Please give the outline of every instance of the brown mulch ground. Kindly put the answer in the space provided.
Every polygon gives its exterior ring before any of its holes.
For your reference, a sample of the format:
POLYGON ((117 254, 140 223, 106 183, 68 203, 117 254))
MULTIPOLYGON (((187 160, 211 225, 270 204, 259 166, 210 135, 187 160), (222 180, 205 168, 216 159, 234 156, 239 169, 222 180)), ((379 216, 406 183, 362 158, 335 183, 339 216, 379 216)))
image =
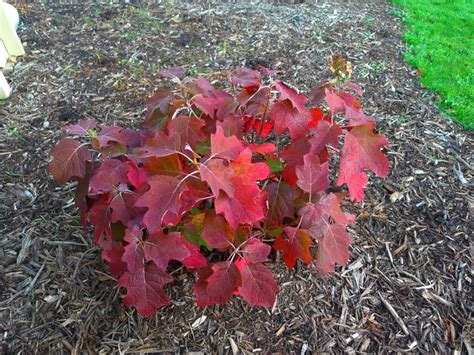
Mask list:
POLYGON ((238 349, 244 353, 278 352, 283 353, 401 352, 408 351, 427 353, 471 352, 473 297, 471 286, 473 211, 473 136, 442 116, 433 103, 434 95, 425 92, 417 81, 416 72, 403 62, 400 22, 392 6, 379 0, 270 5, 262 1, 208 5, 172 2, 155 6, 133 5, 19 5, 24 24, 19 33, 26 45, 27 55, 10 75, 15 94, 0 107, 0 353, 157 352, 183 353, 197 351, 228 354, 238 349), (354 65, 354 80, 365 88, 364 105, 390 139, 391 176, 385 180, 373 179, 364 202, 355 208, 359 218, 353 228, 352 258, 349 265, 325 279, 307 266, 295 272, 273 264, 282 290, 273 309, 251 308, 236 298, 227 305, 202 309, 195 307, 192 292, 193 275, 185 275, 169 288, 174 305, 159 311, 154 318, 144 318, 121 306, 122 291, 108 274, 96 247, 83 235, 72 200, 71 186, 59 188, 45 172, 51 147, 62 136, 61 126, 91 116, 102 122, 137 126, 143 116, 143 101, 161 83, 155 74, 158 69, 183 64, 193 76, 243 65, 252 67, 259 64, 288 71, 284 79, 304 89, 328 75, 325 64, 330 53, 345 53, 354 65))

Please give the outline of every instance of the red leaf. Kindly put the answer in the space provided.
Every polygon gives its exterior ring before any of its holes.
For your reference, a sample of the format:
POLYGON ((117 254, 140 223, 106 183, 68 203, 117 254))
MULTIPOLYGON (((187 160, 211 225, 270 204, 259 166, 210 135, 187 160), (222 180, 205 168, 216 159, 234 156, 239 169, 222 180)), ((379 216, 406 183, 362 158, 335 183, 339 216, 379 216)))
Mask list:
POLYGON ((185 190, 181 193, 179 197, 182 211, 189 211, 193 209, 199 202, 212 197, 209 193, 209 189, 207 184, 201 180, 195 178, 191 178, 186 181, 185 190))
POLYGON ((216 126, 216 134, 211 134, 211 153, 213 157, 222 157, 220 158, 235 160, 244 148, 243 144, 239 140, 237 137, 233 136, 227 137, 224 134, 224 129, 220 126, 216 126))
POLYGON ((118 159, 111 159, 104 162, 96 171, 93 176, 91 180, 90 187, 92 193, 97 193, 108 192, 117 189, 121 184, 127 186, 128 181, 127 174, 129 167, 128 165, 118 159))
POLYGON ((312 108, 310 109, 311 117, 312 117, 310 122, 308 123, 308 127, 315 127, 317 126, 319 121, 321 121, 324 117, 324 112, 319 108, 312 108))
MULTIPOLYGON (((88 201, 88 197, 90 182, 92 175, 96 169, 98 162, 86 161, 86 172, 84 178, 77 178, 78 183, 75 192, 75 197, 74 199, 76 205, 84 215, 89 209, 88 201)), ((86 222, 87 221, 83 220, 83 225, 85 229, 86 226, 86 222)))
POLYGON ((344 86, 345 86, 357 93, 359 96, 363 96, 363 92, 364 93, 361 87, 358 85, 350 81, 346 81, 344 84, 344 86))
POLYGON ((244 114, 250 116, 256 116, 266 109, 265 108, 269 102, 270 95, 271 91, 270 87, 266 86, 262 86, 255 92, 249 92, 245 89, 239 94, 237 98, 241 106, 245 108, 244 114))
POLYGON ((163 157, 179 153, 181 146, 181 142, 179 134, 175 133, 168 135, 161 131, 158 131, 153 138, 146 139, 144 146, 136 150, 136 153, 141 157, 163 157))
POLYGON ((64 129, 69 133, 80 135, 89 135, 89 131, 95 128, 96 124, 96 123, 95 119, 85 119, 79 121, 78 124, 70 125, 65 126, 64 129))
POLYGON ((122 261, 122 257, 124 253, 124 248, 122 242, 112 240, 105 243, 100 243, 103 250, 101 254, 102 259, 108 263, 110 271, 113 277, 118 278, 127 271, 127 265, 122 261))
POLYGON ((104 194, 96 201, 94 203, 90 210, 89 221, 95 226, 93 234, 94 240, 98 245, 103 233, 110 237, 112 234, 110 225, 111 213, 109 206, 109 194, 104 194))
POLYGON ((95 148, 99 149, 108 147, 112 143, 117 143, 126 147, 132 148, 140 146, 143 142, 144 136, 141 132, 137 132, 129 129, 124 129, 120 127, 112 126, 101 126, 101 130, 97 135, 92 137, 92 141, 95 148))
POLYGON ((310 113, 306 110, 300 111, 292 106, 288 101, 276 102, 270 111, 268 116, 275 124, 274 128, 276 134, 280 135, 281 134, 288 130, 292 139, 295 140, 304 137, 308 132, 308 123, 311 119, 310 113))
POLYGON ((323 196, 318 203, 325 212, 325 216, 330 217, 335 223, 345 225, 352 224, 355 220, 355 216, 349 213, 343 212, 340 205, 340 201, 344 198, 332 193, 323 196))
POLYGON ((252 127, 255 132, 258 133, 258 137, 263 138, 267 137, 270 133, 273 128, 274 128, 274 124, 271 122, 262 122, 262 120, 255 120, 252 127))
POLYGON ((146 263, 151 261, 160 269, 165 270, 171 260, 179 261, 189 268, 197 268, 207 265, 207 260, 199 253, 199 248, 187 241, 180 233, 176 232, 165 234, 161 232, 149 235, 146 239, 143 239, 143 232, 139 227, 136 226, 126 231, 124 239, 127 243, 122 259, 127 263, 128 270, 132 272, 143 267, 146 263))
POLYGON ((229 225, 223 217, 212 212, 206 214, 203 226, 203 230, 201 235, 203 239, 207 242, 210 247, 219 249, 228 247, 231 245, 230 241, 232 238, 233 234, 232 230, 229 225))
POLYGON ((240 296, 248 303, 253 306, 271 307, 274 303, 276 294, 279 290, 272 273, 264 264, 260 263, 250 264, 252 263, 246 263, 245 260, 239 260, 238 265, 242 280, 241 285, 238 289, 240 296))
POLYGON ((307 264, 310 264, 312 260, 310 249, 311 242, 311 238, 306 230, 292 227, 285 227, 284 230, 286 235, 288 239, 283 239, 283 236, 278 236, 275 240, 273 245, 274 249, 283 251, 283 259, 288 268, 293 268, 298 258, 307 264))
POLYGON ((324 275, 326 275, 333 271, 336 264, 343 266, 347 264, 350 256, 349 249, 352 240, 347 232, 345 226, 338 224, 327 224, 324 229, 323 236, 318 238, 318 246, 315 264, 317 269, 321 270, 324 275))
POLYGON ((308 229, 309 234, 318 240, 318 248, 316 256, 316 267, 326 275, 333 270, 336 264, 345 265, 349 257, 349 253, 348 248, 351 242, 351 239, 346 230, 346 226, 354 221, 354 216, 343 212, 340 207, 338 195, 332 193, 322 197, 316 204, 309 203, 298 212, 301 217, 301 226, 308 229))
POLYGON ((110 202, 111 214, 111 222, 116 222, 120 221, 125 225, 127 225, 129 221, 143 214, 143 209, 135 206, 136 202, 140 196, 136 192, 128 191, 121 191, 117 192, 110 202))
POLYGON ((325 100, 329 107, 333 115, 340 113, 344 113, 345 111, 346 104, 344 100, 337 94, 332 90, 330 89, 325 89, 325 100))
POLYGON ((224 165, 223 161, 215 159, 199 165, 199 169, 200 175, 202 180, 207 182, 212 191, 214 196, 218 196, 220 190, 225 191, 229 196, 233 196, 235 191, 235 187, 230 178, 233 174, 233 170, 228 166, 224 165))
POLYGON ((292 142, 293 143, 289 145, 284 148, 284 150, 280 153, 280 157, 286 161, 290 165, 303 165, 304 161, 304 156, 310 152, 311 146, 307 139, 303 138, 292 142))
MULTIPOLYGON (((298 211, 298 214, 302 217, 301 225, 302 227, 311 230, 314 226, 319 230, 326 224, 330 222, 329 217, 335 223, 340 224, 345 226, 354 222, 355 218, 354 216, 348 213, 344 213, 341 209, 340 204, 340 200, 336 194, 332 193, 323 196, 317 203, 309 203, 298 211)), ((312 234, 316 236, 317 232, 312 234)))
POLYGON ((190 243, 178 232, 173 232, 168 234, 158 233, 149 235, 144 244, 144 254, 147 261, 153 261, 157 268, 166 269, 170 260, 180 261, 187 266, 194 268, 207 265, 206 259, 199 253, 199 248, 190 243))
POLYGON ((255 123, 255 117, 247 116, 243 116, 244 124, 243 128, 244 132, 248 132, 251 128, 252 130, 255 123))
POLYGON ((234 114, 229 114, 224 120, 219 123, 223 130, 226 137, 236 136, 240 140, 242 136, 244 122, 236 117, 234 114))
POLYGON ((345 118, 349 121, 348 124, 349 127, 367 125, 372 127, 372 129, 375 129, 375 124, 376 126, 374 119, 369 116, 366 115, 361 111, 348 106, 347 108, 346 106, 345 118))
POLYGON ((146 174, 144 169, 142 168, 137 167, 137 166, 134 162, 128 161, 127 164, 129 166, 129 170, 127 173, 127 178, 134 188, 138 188, 146 183, 146 174))
POLYGON ((256 183, 257 181, 264 180, 268 177, 270 173, 270 169, 267 164, 261 162, 257 163, 251 163, 252 155, 251 149, 247 148, 239 154, 238 158, 229 164, 229 166, 234 172, 232 176, 232 181, 234 181, 236 185, 241 184, 251 185, 256 183))
POLYGON ((226 303, 241 284, 241 278, 240 273, 235 264, 226 261, 224 262, 218 262, 207 268, 200 271, 199 275, 199 279, 194 286, 194 290, 196 297, 196 302, 199 307, 203 307, 215 304, 221 304, 226 303))
POLYGON ((194 96, 191 101, 203 112, 211 117, 216 119, 220 121, 223 121, 227 115, 235 110, 238 104, 231 95, 226 92, 222 90, 214 90, 212 93, 213 97, 205 97, 199 94, 194 96))
POLYGON ((128 243, 124 249, 124 253, 122 259, 127 265, 128 271, 132 273, 143 268, 145 264, 144 246, 143 237, 143 232, 141 228, 136 225, 131 228, 127 229, 125 233, 124 240, 128 243))
POLYGON ((149 129, 153 130, 157 130, 163 127, 164 123, 168 116, 171 101, 175 99, 174 95, 171 91, 167 89, 161 88, 156 91, 153 96, 146 101, 145 104, 147 110, 145 116, 144 126, 149 129))
POLYGON ((379 149, 388 145, 388 139, 382 134, 375 134, 371 126, 367 125, 365 126, 357 126, 346 133, 345 140, 341 156, 339 177, 336 184, 341 185, 345 183, 348 185, 350 195, 354 200, 358 202, 362 200, 364 196, 364 188, 368 180, 364 169, 370 169, 377 175, 381 177, 387 177, 389 169, 389 163, 387 158, 379 149))
POLYGON ((231 79, 232 85, 240 85, 244 87, 248 87, 249 86, 258 88, 260 86, 261 78, 260 74, 258 71, 247 68, 238 67, 232 74, 231 79))
POLYGON ((183 166, 178 154, 172 154, 167 156, 159 157, 154 157, 154 156, 144 160, 144 170, 143 174, 147 177, 154 175, 164 175, 181 176, 183 173, 183 166))
POLYGON ((201 128, 206 124, 202 120, 194 116, 179 115, 168 122, 168 129, 170 136, 174 133, 178 134, 180 138, 182 148, 188 144, 194 149, 197 142, 201 142, 206 140, 206 136, 202 133, 201 128))
POLYGON ((147 207, 148 211, 145 213, 143 221, 151 233, 155 233, 161 231, 163 225, 174 225, 178 223, 181 217, 181 204, 179 198, 180 194, 183 192, 184 188, 180 181, 174 177, 170 176, 156 175, 148 179, 147 182, 150 186, 150 190, 140 197, 136 202, 135 206, 140 207, 147 207))
POLYGON ((296 174, 298 178, 297 184, 300 188, 309 193, 313 194, 317 192, 325 190, 329 186, 328 171, 328 162, 320 163, 319 157, 316 155, 308 154, 304 156, 304 166, 296 166, 296 174))
POLYGON ((91 155, 85 145, 74 139, 69 138, 65 138, 53 147, 52 153, 53 159, 49 165, 49 170, 55 181, 61 184, 64 184, 68 181, 74 178, 84 178, 86 175, 86 161, 91 160, 91 155))
POLYGON ((195 249, 195 252, 191 253, 192 254, 180 262, 189 269, 199 269, 207 265, 207 259, 201 254, 200 253, 199 248, 191 244, 195 249))
POLYGON ((287 164, 283 169, 281 173, 283 180, 291 186, 296 186, 297 184, 298 178, 296 174, 296 166, 294 165, 287 164))
POLYGON ((281 99, 283 100, 287 99, 292 103, 293 107, 297 109, 300 113, 306 111, 305 106, 308 100, 304 94, 299 93, 295 90, 283 82, 278 79, 275 83, 276 88, 281 94, 281 99))
POLYGON ((294 200, 297 198, 298 194, 296 190, 285 182, 282 181, 278 182, 271 182, 265 186, 265 190, 268 194, 268 201, 269 209, 266 218, 266 223, 270 225, 282 226, 283 220, 286 217, 290 218, 294 217, 295 211, 295 204, 294 200))
POLYGON ((264 155, 266 154, 275 152, 277 149, 277 148, 274 144, 270 143, 263 143, 261 144, 252 144, 248 145, 248 148, 254 153, 258 153, 264 155))
POLYGON ((315 85, 312 89, 309 95, 310 101, 312 103, 317 106, 319 106, 323 100, 325 96, 325 89, 330 86, 330 82, 327 80, 323 80, 315 85))
POLYGON ((223 214, 231 227, 235 230, 239 224, 252 224, 261 220, 265 217, 265 196, 256 185, 240 185, 238 188, 238 193, 233 198, 228 196, 225 192, 221 192, 215 201, 215 209, 217 213, 223 214))
POLYGON ((271 251, 270 245, 264 243, 260 240, 254 237, 250 239, 248 239, 242 250, 243 256, 247 263, 255 264, 256 263, 261 263, 266 262, 271 251))
POLYGON ((133 271, 129 271, 121 276, 118 282, 118 285, 127 288, 127 293, 124 299, 125 306, 134 306, 139 314, 145 316, 153 316, 156 312, 157 308, 170 304, 170 301, 164 289, 165 285, 173 280, 172 276, 168 274, 165 270, 159 269, 153 262, 133 271))
POLYGON ((195 80, 190 83, 189 86, 192 92, 203 95, 207 97, 212 95, 212 94, 215 90, 214 86, 205 78, 201 76, 198 76, 195 80))
POLYGON ((353 108, 357 110, 360 110, 362 107, 359 101, 352 95, 346 92, 342 91, 341 91, 337 94, 344 100, 346 107, 346 111, 348 107, 349 107, 353 108))
POLYGON ((311 145, 311 153, 316 154, 320 154, 327 145, 329 145, 337 149, 339 142, 339 137, 342 133, 341 129, 336 123, 332 124, 330 122, 322 120, 318 124, 315 128, 312 129, 313 136, 308 140, 311 145))

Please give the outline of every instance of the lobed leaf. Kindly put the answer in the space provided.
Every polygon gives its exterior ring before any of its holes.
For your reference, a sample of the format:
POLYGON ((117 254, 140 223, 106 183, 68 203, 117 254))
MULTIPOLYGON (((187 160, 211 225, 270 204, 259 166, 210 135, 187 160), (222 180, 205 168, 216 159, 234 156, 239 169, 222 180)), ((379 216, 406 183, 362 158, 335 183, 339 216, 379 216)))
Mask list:
POLYGON ((53 177, 58 183, 63 184, 72 179, 83 179, 86 175, 86 162, 91 160, 91 154, 85 145, 74 139, 68 138, 63 138, 53 149, 51 154, 52 154, 53 159, 49 165, 49 171, 53 177))
POLYGON ((163 287, 173 280, 172 276, 152 263, 150 263, 141 267, 123 274, 118 281, 118 285, 127 289, 127 294, 123 300, 126 306, 134 306, 137 310, 138 314, 145 316, 151 316, 155 314, 157 309, 171 303, 163 287))
POLYGON ((283 259, 288 268, 294 268, 296 261, 298 258, 308 265, 312 262, 312 258, 310 250, 310 247, 312 243, 311 238, 307 231, 303 229, 288 226, 284 228, 284 230, 287 237, 286 239, 281 236, 277 237, 273 245, 274 249, 283 251, 283 259))
POLYGON ((71 125, 67 125, 63 128, 69 133, 80 135, 89 135, 91 130, 95 129, 96 123, 95 119, 82 119, 84 120, 80 120, 77 124, 71 125))
POLYGON ((222 304, 227 302, 240 285, 242 281, 239 270, 235 264, 227 261, 215 263, 211 266, 200 271, 198 280, 194 286, 194 290, 196 297, 196 302, 199 307, 203 307, 215 304, 222 304))
POLYGON ((313 194, 325 190, 329 186, 328 171, 328 162, 320 163, 320 159, 317 155, 309 154, 304 155, 304 162, 303 166, 296 166, 296 174, 298 178, 297 185, 302 189, 307 192, 313 194))
POLYGON ((272 273, 263 263, 248 263, 243 261, 238 264, 241 277, 241 284, 238 288, 240 296, 248 303, 253 306, 271 307, 275 302, 275 296, 279 289, 272 273))
POLYGON ((297 191, 294 188, 283 181, 271 182, 265 187, 265 190, 268 194, 268 202, 270 207, 265 220, 266 224, 271 225, 282 226, 284 218, 293 218, 295 213, 295 202, 294 202, 298 195, 297 191))
POLYGON ((256 222, 260 221, 264 219, 266 210, 265 206, 266 196, 256 185, 239 185, 239 193, 232 198, 224 192, 221 192, 215 200, 215 209, 217 213, 223 214, 231 227, 235 230, 241 224, 248 224, 252 225, 256 222))
POLYGON ((294 107, 292 105, 289 100, 276 102, 270 111, 268 116, 274 123, 275 133, 279 135, 284 133, 285 131, 289 131, 290 137, 294 140, 304 137, 308 132, 308 124, 311 120, 311 114, 306 110, 301 111, 294 107))
POLYGON ((135 207, 144 207, 148 209, 144 216, 143 220, 150 233, 155 233, 161 231, 164 225, 175 225, 180 221, 182 210, 182 203, 179 195, 185 191, 185 185, 179 180, 172 176, 156 175, 147 179, 147 183, 150 187, 149 191, 141 196, 135 203, 135 207))
POLYGON ((368 179, 364 169, 370 169, 377 175, 381 177, 387 177, 389 169, 389 163, 387 157, 379 150, 388 145, 388 139, 382 134, 374 133, 371 125, 364 125, 355 127, 346 133, 344 144, 342 151, 339 174, 337 184, 341 185, 345 183, 348 185, 350 195, 354 200, 358 202, 362 200, 364 196, 364 187, 367 185, 368 179))
POLYGON ((318 245, 315 262, 315 265, 317 269, 321 270, 324 275, 329 274, 337 264, 342 266, 346 265, 349 259, 349 246, 351 243, 352 239, 347 232, 345 226, 338 224, 329 224, 324 227, 323 230, 322 236, 318 237, 318 245))
POLYGON ((211 134, 211 151, 212 157, 220 157, 220 158, 233 160, 237 158, 240 153, 244 150, 244 146, 242 142, 238 138, 234 136, 226 137, 223 130, 222 126, 217 126, 215 134, 211 134))

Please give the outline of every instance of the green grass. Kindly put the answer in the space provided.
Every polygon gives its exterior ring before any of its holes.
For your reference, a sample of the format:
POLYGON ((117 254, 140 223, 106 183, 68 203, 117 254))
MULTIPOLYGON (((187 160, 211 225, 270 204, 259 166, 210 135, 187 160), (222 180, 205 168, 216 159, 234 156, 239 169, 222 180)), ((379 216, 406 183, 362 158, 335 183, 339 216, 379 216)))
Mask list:
POLYGON ((441 98, 438 103, 439 107, 449 115, 468 128, 474 129, 474 0, 392 0, 394 4, 400 6, 404 11, 392 11, 392 14, 401 16, 407 26, 404 37, 408 45, 408 49, 405 54, 407 61, 421 71, 420 77, 423 84, 429 89, 439 94, 441 98))

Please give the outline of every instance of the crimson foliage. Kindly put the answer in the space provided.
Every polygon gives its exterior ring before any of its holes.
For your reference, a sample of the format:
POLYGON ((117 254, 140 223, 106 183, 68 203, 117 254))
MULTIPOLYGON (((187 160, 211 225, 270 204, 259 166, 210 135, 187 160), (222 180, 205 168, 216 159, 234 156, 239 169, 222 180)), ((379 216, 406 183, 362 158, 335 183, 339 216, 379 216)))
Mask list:
POLYGON ((273 79, 275 72, 264 69, 265 78, 256 70, 239 68, 231 73, 224 73, 213 77, 214 83, 203 77, 181 79, 174 70, 163 73, 177 83, 176 89, 160 89, 146 102, 145 129, 141 131, 101 125, 90 119, 65 128, 82 139, 63 138, 53 149, 50 171, 57 182, 77 181, 75 199, 85 226, 88 222, 94 226, 93 236, 119 285, 127 289, 124 304, 136 307, 140 315, 153 315, 157 309, 171 303, 163 287, 174 279, 167 271, 170 261, 176 261, 198 274, 194 289, 198 306, 225 303, 235 294, 252 305, 270 307, 274 302, 278 287, 271 271, 266 265, 272 248, 281 251, 285 264, 292 269, 298 259, 328 275, 336 265, 344 265, 348 262, 351 238, 345 229, 355 217, 342 211, 340 204, 346 194, 328 192, 330 164, 334 163, 333 155, 340 155, 337 185, 347 184, 350 197, 356 201, 362 201, 367 180, 366 168, 383 177, 388 174, 389 162, 380 149, 388 144, 385 136, 375 132, 375 121, 363 113, 358 100, 346 90, 361 92, 357 85, 347 82, 341 85, 327 81, 317 84, 308 96, 298 92, 282 81, 273 79), (216 87, 224 82, 230 82, 226 89, 216 87))

